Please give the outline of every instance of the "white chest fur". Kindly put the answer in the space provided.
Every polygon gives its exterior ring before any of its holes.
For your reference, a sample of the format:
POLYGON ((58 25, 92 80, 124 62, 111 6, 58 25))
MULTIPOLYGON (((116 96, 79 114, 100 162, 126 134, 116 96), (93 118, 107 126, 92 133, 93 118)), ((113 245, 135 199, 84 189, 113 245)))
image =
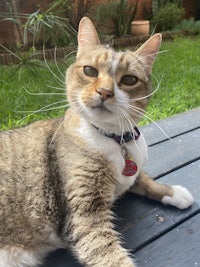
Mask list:
POLYGON ((137 166, 137 173, 132 176, 126 176, 122 174, 125 166, 125 161, 122 155, 121 146, 111 138, 107 137, 100 133, 92 126, 86 122, 82 120, 79 130, 78 130, 82 137, 86 138, 91 146, 91 148, 98 149, 108 160, 110 162, 114 165, 117 175, 117 179, 118 183, 116 184, 115 197, 117 197, 122 194, 130 188, 134 183, 137 177, 147 158, 147 149, 146 142, 141 134, 137 141, 134 140, 126 143, 126 147, 130 156, 132 157, 137 166))

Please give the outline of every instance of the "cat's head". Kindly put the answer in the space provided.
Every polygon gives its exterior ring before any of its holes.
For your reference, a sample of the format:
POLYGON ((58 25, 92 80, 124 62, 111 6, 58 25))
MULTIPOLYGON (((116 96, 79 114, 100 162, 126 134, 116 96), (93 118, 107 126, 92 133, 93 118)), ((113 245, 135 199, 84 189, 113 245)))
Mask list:
POLYGON ((67 72, 66 78, 67 96, 70 104, 80 116, 96 126, 107 132, 114 132, 119 134, 123 131, 131 131, 134 125, 138 122, 144 111, 148 101, 148 97, 151 92, 150 76, 154 60, 159 50, 161 42, 161 35, 157 34, 148 39, 141 47, 134 52, 128 51, 122 52, 115 51, 107 46, 101 45, 99 39, 98 35, 93 24, 90 19, 85 17, 81 21, 79 25, 78 38, 78 50, 75 63, 71 65, 67 72))

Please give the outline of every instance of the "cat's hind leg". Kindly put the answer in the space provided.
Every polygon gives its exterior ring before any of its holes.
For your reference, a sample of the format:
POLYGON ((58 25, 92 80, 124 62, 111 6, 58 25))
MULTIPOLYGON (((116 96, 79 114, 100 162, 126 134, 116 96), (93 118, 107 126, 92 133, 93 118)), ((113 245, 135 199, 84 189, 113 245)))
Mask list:
POLYGON ((35 267, 40 266, 38 265, 42 263, 42 257, 34 251, 32 250, 26 250, 22 248, 15 246, 6 246, 5 248, 1 248, 0 251, 0 267, 35 267))
POLYGON ((166 205, 171 205, 181 209, 183 209, 187 208, 192 205, 193 201, 193 198, 190 192, 185 188, 179 185, 175 185, 173 186, 169 185, 161 184, 153 180, 148 174, 143 171, 142 171, 138 177, 135 183, 131 188, 130 191, 140 195, 146 196, 150 198, 161 202, 166 205))

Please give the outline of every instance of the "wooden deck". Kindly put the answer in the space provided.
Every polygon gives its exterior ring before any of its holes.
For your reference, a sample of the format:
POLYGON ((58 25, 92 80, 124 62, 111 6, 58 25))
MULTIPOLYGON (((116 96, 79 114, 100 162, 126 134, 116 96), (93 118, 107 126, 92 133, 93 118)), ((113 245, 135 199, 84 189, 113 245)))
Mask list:
MULTIPOLYGON (((185 267, 200 266, 200 108, 158 122, 158 125, 170 136, 170 140, 153 124, 146 126, 141 129, 147 141, 149 148, 149 159, 146 165, 146 169, 154 178, 163 183, 174 184, 179 184, 188 188, 194 196, 195 202, 192 207, 185 210, 181 210, 168 206, 164 206, 154 201, 131 194, 127 194, 115 204, 115 209, 116 213, 120 219, 116 227, 122 234, 124 238, 125 246, 133 253, 133 257, 136 261, 139 267, 185 267)), ((64 250, 58 250, 50 255, 45 264, 41 267, 82 267, 72 258, 69 253, 64 250)))

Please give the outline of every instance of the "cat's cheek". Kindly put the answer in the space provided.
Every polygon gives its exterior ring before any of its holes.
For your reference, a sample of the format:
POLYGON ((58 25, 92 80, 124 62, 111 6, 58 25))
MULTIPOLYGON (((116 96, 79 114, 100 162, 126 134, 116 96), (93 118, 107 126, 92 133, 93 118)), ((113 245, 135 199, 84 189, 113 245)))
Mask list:
POLYGON ((129 102, 130 99, 128 94, 129 93, 125 92, 116 85, 115 86, 115 96, 116 106, 119 107, 125 111, 127 111, 128 110, 129 102))

